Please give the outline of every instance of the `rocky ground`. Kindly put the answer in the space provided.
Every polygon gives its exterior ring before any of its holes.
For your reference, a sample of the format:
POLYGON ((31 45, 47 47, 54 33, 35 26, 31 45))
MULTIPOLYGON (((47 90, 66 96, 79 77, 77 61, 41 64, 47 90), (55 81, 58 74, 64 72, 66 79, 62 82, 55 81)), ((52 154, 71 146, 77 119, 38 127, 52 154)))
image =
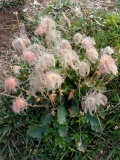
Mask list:
MULTIPOLYGON (((1 9, 0 12, 0 86, 3 85, 4 85, 4 79, 10 75, 11 74, 11 70, 15 64, 14 59, 15 61, 16 54, 12 47, 11 43, 15 33, 18 33, 19 35, 19 29, 16 14, 15 16, 14 12, 18 12, 18 18, 20 22, 23 22, 22 11, 28 12, 30 16, 34 16, 35 10, 37 5, 41 7, 41 8, 44 7, 49 4, 52 0, 27 0, 25 3, 25 4, 14 7, 14 6, 8 9, 7 10, 7 11, 1 9)), ((115 4, 115 0, 77 0, 73 0, 81 6, 83 6, 83 5, 90 9, 92 11, 94 11, 98 9, 109 10, 115 4)))

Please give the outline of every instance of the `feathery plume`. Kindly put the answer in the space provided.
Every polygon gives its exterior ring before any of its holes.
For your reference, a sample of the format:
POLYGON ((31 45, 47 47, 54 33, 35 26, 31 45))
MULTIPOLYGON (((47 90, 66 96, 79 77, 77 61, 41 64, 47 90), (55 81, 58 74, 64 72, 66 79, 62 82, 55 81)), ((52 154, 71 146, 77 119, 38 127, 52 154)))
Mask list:
POLYGON ((25 109, 27 109, 28 105, 26 100, 23 98, 18 97, 13 101, 12 108, 13 112, 16 113, 24 112, 25 109))
POLYGON ((76 17, 83 18, 83 14, 80 7, 75 7, 74 12, 76 17))
POLYGON ((86 56, 89 60, 91 63, 95 64, 98 59, 98 53, 95 47, 93 45, 92 48, 87 49, 85 55, 86 53, 86 56))
POLYGON ((5 82, 5 91, 8 92, 12 91, 16 91, 16 87, 20 86, 19 85, 19 83, 17 79, 13 77, 10 77, 6 79, 5 82))
POLYGON ((43 72, 48 70, 51 68, 49 67, 54 67, 55 65, 55 59, 53 55, 52 54, 44 53, 43 55, 39 57, 38 61, 35 66, 35 73, 43 72))
POLYGON ((118 72, 117 67, 114 60, 110 55, 105 54, 103 55, 102 56, 99 62, 99 66, 98 67, 102 74, 103 73, 108 73, 108 74, 112 73, 113 75, 117 75, 118 72))
POLYGON ((22 55, 23 60, 27 63, 31 65, 36 64, 34 63, 38 60, 37 59, 34 53, 33 53, 29 51, 25 51, 22 55))
POLYGON ((76 71, 78 69, 78 65, 77 65, 79 62, 79 57, 75 51, 70 49, 61 49, 63 50, 59 50, 57 53, 58 57, 59 57, 61 66, 63 66, 65 69, 68 65, 69 66, 74 70, 76 71))
POLYGON ((24 23, 21 23, 20 26, 20 37, 16 36, 15 35, 15 39, 12 41, 12 45, 16 52, 17 51, 18 53, 22 53, 26 48, 30 46, 31 43, 27 36, 24 23))
POLYGON ((37 58, 45 53, 45 47, 39 44, 32 44, 34 45, 30 45, 25 51, 26 53, 26 51, 34 53, 37 58))
POLYGON ((49 30, 46 34, 46 38, 45 36, 46 40, 46 41, 48 45, 52 45, 53 42, 56 42, 57 43, 61 37, 60 31, 59 31, 52 29, 53 30, 49 30))
POLYGON ((46 28, 42 27, 44 26, 39 25, 34 32, 34 33, 36 36, 41 35, 45 33, 46 33, 46 28))
POLYGON ((15 38, 12 42, 12 45, 15 50, 16 51, 20 53, 22 53, 22 51, 24 51, 28 46, 29 48, 29 46, 31 43, 29 39, 27 38, 17 38, 19 37, 15 38))
POLYGON ((104 95, 100 93, 98 93, 94 91, 95 92, 93 92, 86 96, 84 101, 82 103, 82 107, 84 111, 84 113, 87 113, 88 110, 91 115, 94 113, 95 114, 96 113, 99 106, 101 105, 105 106, 107 103, 107 97, 104 95))
POLYGON ((79 74, 83 77, 87 76, 90 72, 90 64, 86 61, 82 61, 78 63, 78 68, 79 74))
POLYGON ((58 54, 61 50, 66 49, 72 50, 72 48, 70 42, 67 40, 64 39, 62 40, 61 41, 57 46, 56 49, 57 47, 57 49, 58 54))
POLYGON ((84 37, 82 40, 82 47, 87 50, 88 49, 95 45, 96 44, 93 38, 89 37, 84 37))
POLYGON ((110 55, 114 53, 114 49, 109 46, 105 47, 105 48, 101 50, 102 54, 109 54, 110 55))
POLYGON ((29 89, 31 94, 35 96, 37 91, 41 92, 42 94, 45 90, 44 80, 44 76, 45 78, 44 73, 41 72, 38 74, 33 73, 31 77, 30 78, 30 89, 29 89))
POLYGON ((19 75, 20 73, 20 71, 21 67, 17 65, 14 65, 12 68, 13 72, 15 75, 19 75))
POLYGON ((80 33, 76 33, 73 37, 73 40, 75 44, 76 45, 80 44, 82 40, 82 35, 80 33))
POLYGON ((40 24, 39 25, 45 29, 47 31, 52 29, 56 29, 56 25, 55 21, 47 16, 43 17, 40 19, 40 24))
POLYGON ((63 79, 59 74, 55 72, 49 71, 50 72, 46 72, 45 76, 45 80, 44 84, 45 82, 45 87, 47 91, 52 90, 54 90, 60 88, 64 80, 63 79))
POLYGON ((71 25, 69 18, 67 17, 65 13, 62 13, 62 15, 60 21, 61 25, 65 27, 66 26, 70 27, 71 25))

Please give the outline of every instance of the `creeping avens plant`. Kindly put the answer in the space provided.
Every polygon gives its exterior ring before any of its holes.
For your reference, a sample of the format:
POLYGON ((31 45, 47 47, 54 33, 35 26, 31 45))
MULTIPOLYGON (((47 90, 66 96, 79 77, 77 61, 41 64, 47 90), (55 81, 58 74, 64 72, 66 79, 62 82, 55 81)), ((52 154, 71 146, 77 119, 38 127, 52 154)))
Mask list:
MULTIPOLYGON (((102 122, 104 118, 101 113, 100 110, 104 111, 109 103, 106 94, 106 90, 105 88, 108 81, 107 77, 115 77, 118 73, 117 65, 112 55, 114 52, 110 46, 105 46, 107 48, 97 49, 95 41, 93 37, 87 36, 78 31, 73 31, 72 24, 73 19, 72 20, 67 17, 65 13, 62 13, 60 19, 59 24, 51 17, 47 15, 39 18, 38 27, 37 25, 34 33, 36 37, 41 43, 30 42, 26 35, 19 38, 18 37, 11 43, 17 52, 22 52, 20 66, 21 67, 19 75, 8 83, 9 78, 5 80, 5 91, 11 91, 11 94, 15 94, 15 100, 12 96, 11 110, 16 114, 32 114, 31 108, 33 108, 34 119, 39 113, 39 124, 33 123, 33 119, 31 125, 27 125, 27 135, 33 138, 40 140, 42 146, 47 150, 48 144, 53 140, 55 146, 63 150, 70 149, 76 150, 76 148, 81 152, 85 152, 87 145, 89 141, 85 133, 89 130, 100 133, 104 132, 104 126, 102 122), (65 32, 68 28, 67 34, 72 31, 72 38, 70 39, 65 38, 65 32), (36 108, 38 112, 34 112, 34 108, 36 108), (47 139, 44 137, 48 137, 52 137, 47 139), (22 82, 24 78, 25 83, 22 82), (58 29, 62 27, 62 30, 58 29)), ((80 8, 76 8, 74 18, 79 17, 83 17, 80 8)), ((52 145, 48 152, 52 152, 52 145)))

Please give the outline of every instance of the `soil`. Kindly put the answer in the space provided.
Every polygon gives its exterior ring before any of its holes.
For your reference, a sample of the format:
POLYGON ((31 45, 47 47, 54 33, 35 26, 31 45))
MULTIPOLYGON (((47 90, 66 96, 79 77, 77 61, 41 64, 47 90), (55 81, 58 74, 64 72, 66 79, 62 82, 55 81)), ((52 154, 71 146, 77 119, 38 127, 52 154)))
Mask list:
MULTIPOLYGON (((14 64, 14 57, 16 53, 15 52, 12 47, 11 43, 15 33, 20 31, 19 30, 18 24, 16 20, 16 16, 14 13, 14 12, 18 12, 19 21, 22 21, 23 19, 21 15, 21 14, 23 10, 27 10, 30 14, 30 17, 32 14, 34 18, 34 14, 36 6, 36 2, 38 6, 44 7, 49 4, 52 0, 29 0, 23 5, 19 6, 10 8, 11 9, 7 9, 7 11, 0 10, 0 86, 4 84, 4 79, 10 75, 11 75, 11 69, 14 64)), ((102 9, 106 10, 116 1, 114 0, 105 0, 107 1, 101 0, 72 0, 82 5, 83 5, 84 2, 90 9, 102 9)))
MULTIPOLYGON (((7 11, 0 10, 0 86, 3 85, 4 81, 4 79, 10 75, 11 73, 11 68, 13 64, 15 53, 13 49, 11 44, 14 34, 15 33, 19 31, 18 28, 18 26, 15 14, 13 13, 17 11, 19 13, 21 12, 21 8, 24 8, 21 6, 16 6, 18 7, 13 7, 9 9, 7 9, 7 11)), ((18 14, 20 20, 22 18, 20 14, 18 14)))

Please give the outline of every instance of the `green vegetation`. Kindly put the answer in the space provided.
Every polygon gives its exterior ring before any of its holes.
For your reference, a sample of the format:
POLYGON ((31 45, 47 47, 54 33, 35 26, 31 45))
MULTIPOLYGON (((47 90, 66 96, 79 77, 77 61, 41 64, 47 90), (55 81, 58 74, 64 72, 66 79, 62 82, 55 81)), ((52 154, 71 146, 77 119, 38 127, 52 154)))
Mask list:
POLYGON ((15 6, 24 2, 24 0, 1 0, 0 3, 0 9, 4 9, 4 10, 12 6, 15 6))

